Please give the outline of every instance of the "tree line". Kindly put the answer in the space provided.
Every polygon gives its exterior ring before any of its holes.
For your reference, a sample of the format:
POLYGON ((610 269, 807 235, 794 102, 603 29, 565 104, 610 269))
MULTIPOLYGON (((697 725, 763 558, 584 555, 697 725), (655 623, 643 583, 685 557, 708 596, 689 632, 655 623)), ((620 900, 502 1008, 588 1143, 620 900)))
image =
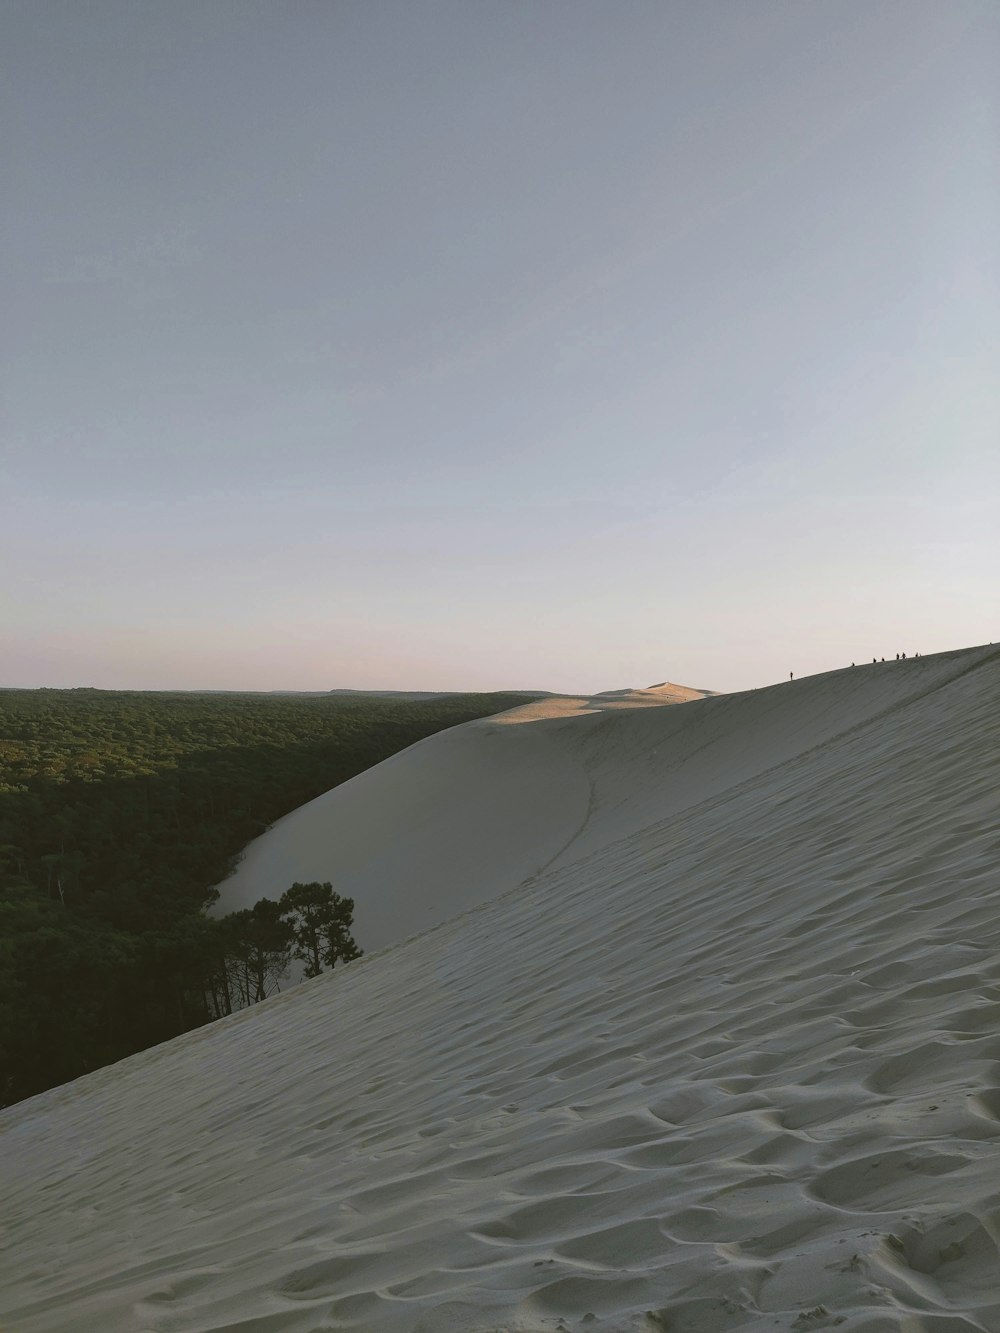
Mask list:
POLYGON ((215 1018, 259 1002, 280 989, 281 982, 287 978, 293 958, 303 963, 306 979, 317 977, 326 968, 333 969, 337 962, 349 962, 363 955, 352 935, 354 900, 337 895, 330 882, 295 883, 276 900, 261 898, 253 908, 234 912, 215 922, 215 966, 206 969, 207 994, 215 1018))
MULTIPOLYGON (((205 914, 245 844, 290 810, 434 732, 526 702, 524 694, 458 695, 416 702, 365 696, 224 695, 73 690, 0 690, 0 1106, 11 1103, 181 1033, 272 992, 281 980, 283 950, 301 958, 307 908, 287 895, 317 886, 274 886, 277 900, 219 920, 205 914), (274 956, 264 968, 264 944, 274 956)), ((333 937, 303 958, 309 974, 347 955, 323 954, 333 937)), ((342 898, 333 904, 349 939, 353 903, 342 898)))

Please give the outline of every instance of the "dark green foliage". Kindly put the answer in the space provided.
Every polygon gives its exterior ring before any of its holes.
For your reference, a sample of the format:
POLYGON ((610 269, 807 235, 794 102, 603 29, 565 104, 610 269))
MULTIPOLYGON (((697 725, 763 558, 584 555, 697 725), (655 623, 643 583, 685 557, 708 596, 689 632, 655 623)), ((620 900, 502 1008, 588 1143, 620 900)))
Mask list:
POLYGON ((523 703, 525 695, 459 695, 418 702, 359 696, 198 695, 76 690, 0 690, 0 1106, 67 1080, 238 1008, 243 988, 269 993, 279 984, 280 960, 246 954, 237 986, 227 925, 203 914, 243 847, 282 815, 414 742, 443 728, 523 703))
POLYGON ((354 900, 337 895, 329 882, 296 883, 280 897, 280 910, 289 922, 293 933, 293 956, 306 964, 305 973, 307 978, 317 977, 325 966, 333 969, 337 961, 350 961, 363 955, 349 931, 353 922, 354 900))
POLYGON ((136 939, 74 916, 30 885, 13 885, 0 894, 0 1072, 0 1102, 15 1100, 22 1086, 47 1085, 67 1079, 114 1059, 122 1043, 128 1041, 124 980, 135 973, 136 939))
POLYGON ((283 906, 271 900, 261 898, 253 908, 230 914, 221 920, 220 930, 225 982, 219 977, 217 983, 222 989, 223 1003, 215 1000, 216 1011, 220 1014, 261 1001, 280 987, 280 981, 287 976, 295 939, 293 926, 283 913, 283 906))

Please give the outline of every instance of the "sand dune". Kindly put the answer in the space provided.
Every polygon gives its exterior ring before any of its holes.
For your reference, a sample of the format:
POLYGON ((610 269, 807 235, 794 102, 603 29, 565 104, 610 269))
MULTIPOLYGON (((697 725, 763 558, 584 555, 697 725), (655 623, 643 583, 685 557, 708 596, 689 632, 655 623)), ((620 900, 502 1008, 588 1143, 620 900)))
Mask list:
POLYGON ((399 942, 533 878, 566 849, 587 821, 592 796, 589 776, 563 726, 513 726, 518 724, 575 720, 607 710, 682 702, 703 697, 700 691, 667 684, 644 690, 627 690, 599 696, 550 696, 504 714, 435 734, 291 813, 250 845, 235 875, 220 886, 219 914, 252 905, 263 896, 277 898, 293 881, 330 880, 341 894, 356 899, 355 936, 368 953, 399 942))
POLYGON ((1000 1333, 1000 836, 1000 651, 992 647, 840 671, 764 690, 655 707, 640 699, 553 700, 436 736, 282 822, 267 836, 300 860, 272 867, 288 878, 370 876, 385 898, 356 924, 380 922, 384 950, 248 1011, 0 1113, 5 1249, 0 1260, 0 1322, 7 1331, 310 1333, 321 1328, 393 1333, 625 1333, 841 1329, 855 1333, 1000 1333), (333 863, 328 827, 359 833, 333 863))

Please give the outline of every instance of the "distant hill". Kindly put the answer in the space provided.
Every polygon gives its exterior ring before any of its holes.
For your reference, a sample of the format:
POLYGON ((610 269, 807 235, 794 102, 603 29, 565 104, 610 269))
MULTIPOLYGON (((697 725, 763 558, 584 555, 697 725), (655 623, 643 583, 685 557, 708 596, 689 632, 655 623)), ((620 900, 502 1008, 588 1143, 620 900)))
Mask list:
MULTIPOLYGON (((334 696, 376 697, 412 702, 454 697, 467 693, 462 691, 405 691, 383 690, 364 690, 344 688, 336 688, 325 693, 334 696)), ((540 690, 536 691, 522 690, 505 690, 503 694, 530 699, 553 697, 553 692, 540 690)))

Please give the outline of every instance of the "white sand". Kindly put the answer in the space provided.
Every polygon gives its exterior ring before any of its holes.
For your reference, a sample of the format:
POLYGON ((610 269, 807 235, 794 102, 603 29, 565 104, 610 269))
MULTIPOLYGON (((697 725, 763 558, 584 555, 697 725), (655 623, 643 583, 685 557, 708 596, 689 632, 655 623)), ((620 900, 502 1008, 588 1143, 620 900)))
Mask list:
POLYGON ((702 698, 702 692, 666 684, 647 690, 622 691, 593 698, 556 696, 432 736, 289 814, 249 846, 235 875, 223 884, 216 910, 220 914, 253 905, 260 897, 278 898, 293 881, 331 881, 339 893, 356 899, 354 935, 367 953, 406 939, 518 885, 537 874, 567 848, 587 820, 592 787, 576 749, 567 743, 566 726, 512 726, 518 723, 579 719, 582 714, 702 698))
MULTIPOLYGON (((527 721, 515 714, 443 733, 338 791, 353 813, 341 817, 336 793, 308 807, 371 831, 385 897, 371 915, 389 937, 471 903, 464 915, 269 1002, 0 1114, 0 1177, 4 1181, 0 1321, 7 1333, 48 1330, 432 1333, 809 1330, 1000 1333, 1000 650, 988 648, 837 672, 759 691, 658 708, 582 702, 527 721)), ((281 878, 317 877, 309 849, 281 878)), ((356 849, 336 873, 364 875, 356 849)))

